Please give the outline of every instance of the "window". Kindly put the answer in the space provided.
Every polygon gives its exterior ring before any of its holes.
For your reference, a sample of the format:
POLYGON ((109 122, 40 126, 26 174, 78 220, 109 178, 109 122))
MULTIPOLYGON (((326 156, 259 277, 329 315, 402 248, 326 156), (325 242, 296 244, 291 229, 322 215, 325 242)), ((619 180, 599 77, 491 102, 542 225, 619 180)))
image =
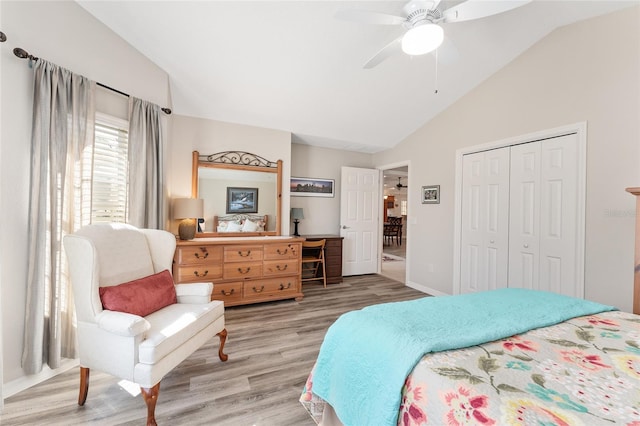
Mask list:
POLYGON ((407 200, 401 200, 401 215, 403 216, 407 216, 407 200))
POLYGON ((128 214, 127 208, 128 194, 128 122, 108 115, 97 113, 95 123, 95 141, 92 159, 93 165, 91 208, 91 223, 106 222, 126 222, 128 214))

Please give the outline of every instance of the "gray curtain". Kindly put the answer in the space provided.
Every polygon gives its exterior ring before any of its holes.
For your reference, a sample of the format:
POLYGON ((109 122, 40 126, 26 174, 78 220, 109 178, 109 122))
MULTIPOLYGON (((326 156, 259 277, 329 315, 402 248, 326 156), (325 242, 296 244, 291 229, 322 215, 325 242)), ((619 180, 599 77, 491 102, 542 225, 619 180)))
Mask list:
POLYGON ((159 106, 131 96, 130 101, 129 139, 129 215, 128 222, 135 226, 145 228, 163 229, 165 221, 164 206, 164 192, 163 167, 164 163, 163 156, 164 145, 161 123, 161 110, 159 106))
POLYGON ((29 208, 27 301, 22 362, 23 369, 28 375, 40 372, 44 363, 55 369, 59 366, 61 358, 77 358, 72 294, 61 244, 64 235, 75 231, 84 224, 89 223, 90 209, 91 172, 84 169, 83 155, 89 155, 93 145, 95 112, 94 107, 95 83, 49 62, 39 59, 34 65, 34 89, 29 208))

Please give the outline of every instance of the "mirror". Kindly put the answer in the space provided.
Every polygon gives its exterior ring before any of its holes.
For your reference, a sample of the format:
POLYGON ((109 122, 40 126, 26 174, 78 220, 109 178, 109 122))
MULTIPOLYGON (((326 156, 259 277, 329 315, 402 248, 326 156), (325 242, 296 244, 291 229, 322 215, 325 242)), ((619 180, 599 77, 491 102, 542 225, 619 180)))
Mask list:
POLYGON ((194 150, 192 160, 192 197, 204 199, 204 221, 200 226, 197 237, 227 237, 273 235, 281 235, 281 208, 282 160, 272 162, 254 154, 238 151, 229 151, 203 156, 194 150))

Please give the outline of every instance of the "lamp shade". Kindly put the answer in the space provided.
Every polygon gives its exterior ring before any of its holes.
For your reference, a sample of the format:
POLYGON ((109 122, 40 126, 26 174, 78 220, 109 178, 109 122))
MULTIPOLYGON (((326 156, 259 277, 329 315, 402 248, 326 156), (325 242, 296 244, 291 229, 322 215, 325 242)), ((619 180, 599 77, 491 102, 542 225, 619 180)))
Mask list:
POLYGON ((444 37, 443 29, 438 25, 430 23, 426 23, 412 28, 406 32, 402 39, 401 43, 403 52, 410 55, 422 55, 430 52, 436 49, 442 44, 444 37))
POLYGON ((291 218, 301 220, 299 219, 304 219, 303 208, 291 208, 291 218))
POLYGON ((174 199, 173 206, 173 218, 176 219, 197 218, 201 218, 203 215, 203 199, 187 198, 178 198, 174 199))

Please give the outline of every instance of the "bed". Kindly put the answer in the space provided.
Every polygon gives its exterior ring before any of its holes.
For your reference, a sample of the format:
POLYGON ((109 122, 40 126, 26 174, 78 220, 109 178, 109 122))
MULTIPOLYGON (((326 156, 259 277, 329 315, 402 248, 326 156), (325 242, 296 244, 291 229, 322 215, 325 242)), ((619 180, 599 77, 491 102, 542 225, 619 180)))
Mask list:
POLYGON ((267 230, 268 215, 244 214, 230 214, 232 215, 220 216, 213 216, 213 226, 214 232, 229 233, 258 232, 263 232, 267 230))
POLYGON ((590 425, 613 425, 640 426, 640 316, 619 311, 612 307, 546 292, 521 289, 504 289, 487 292, 456 296, 428 297, 412 301, 370 306, 341 316, 328 330, 317 359, 299 398, 316 423, 324 425, 590 425))

